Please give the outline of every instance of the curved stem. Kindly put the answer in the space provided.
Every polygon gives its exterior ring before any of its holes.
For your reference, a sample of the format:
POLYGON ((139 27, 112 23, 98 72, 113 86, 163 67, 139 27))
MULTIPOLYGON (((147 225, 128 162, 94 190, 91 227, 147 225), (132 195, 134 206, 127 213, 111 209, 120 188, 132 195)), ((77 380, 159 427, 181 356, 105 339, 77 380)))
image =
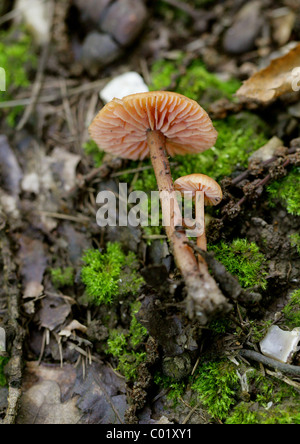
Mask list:
POLYGON ((204 192, 202 191, 197 191, 195 195, 195 209, 196 221, 197 225, 202 228, 201 229, 202 233, 197 237, 197 246, 201 249, 205 251, 207 251, 207 244, 205 230, 205 221, 204 206, 205 208, 204 199, 204 192))
POLYGON ((198 319, 202 324, 206 324, 209 318, 217 312, 226 312, 230 307, 213 278, 209 274, 207 265, 204 260, 200 268, 192 250, 187 244, 188 240, 184 232, 176 231, 177 216, 181 213, 175 194, 175 192, 169 162, 166 153, 166 143, 165 136, 159 131, 153 131, 149 130, 147 136, 149 151, 156 178, 159 191, 161 194, 161 202, 163 214, 167 214, 170 210, 169 202, 172 201, 173 205, 170 216, 170 223, 165 226, 166 233, 170 242, 176 263, 182 275, 185 282, 188 294, 188 312, 191 318, 197 315, 198 319), (161 192, 168 192, 164 194, 161 192))

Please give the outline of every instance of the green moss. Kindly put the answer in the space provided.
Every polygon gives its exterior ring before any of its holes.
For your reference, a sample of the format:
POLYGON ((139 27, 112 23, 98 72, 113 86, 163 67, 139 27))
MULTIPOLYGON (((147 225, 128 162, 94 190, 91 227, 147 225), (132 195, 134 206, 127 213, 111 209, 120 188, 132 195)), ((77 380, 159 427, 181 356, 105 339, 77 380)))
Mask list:
POLYGON ((300 177, 300 167, 295 167, 286 177, 281 180, 273 182, 267 189, 269 194, 269 202, 272 207, 275 207, 277 202, 280 201, 287 209, 288 213, 299 216, 300 214, 300 189, 299 185, 300 177))
POLYGON ((130 343, 133 348, 135 348, 139 346, 146 336, 147 332, 146 328, 139 323, 135 315, 137 314, 140 309, 141 305, 141 303, 139 302, 135 302, 131 307, 132 318, 129 331, 130 337, 130 343))
POLYGON ((233 79, 229 81, 221 81, 216 75, 208 72, 203 63, 196 61, 191 64, 185 75, 179 78, 178 85, 176 89, 179 93, 196 100, 202 100, 203 103, 209 104, 223 97, 230 99, 232 99, 235 93, 241 85, 239 81, 233 79))
POLYGON ((300 396, 296 390, 284 383, 265 376, 260 372, 253 369, 248 377, 249 386, 251 385, 255 398, 249 402, 241 402, 235 406, 226 420, 226 424, 287 424, 300 424, 299 402, 300 396))
POLYGON ((300 289, 293 291, 290 297, 289 301, 282 311, 285 317, 286 323, 286 325, 290 327, 291 328, 295 328, 300 326, 300 289))
POLYGON ((7 384, 7 382, 4 370, 5 366, 8 364, 9 360, 9 358, 4 357, 0 357, 0 387, 5 387, 7 384))
POLYGON ((157 61, 152 65, 151 72, 151 76, 152 82, 150 86, 151 90, 169 89, 175 80, 176 85, 174 91, 197 101, 201 101, 202 106, 208 105, 214 101, 223 98, 232 99, 234 94, 240 86, 240 82, 234 79, 227 81, 220 80, 218 76, 208 71, 200 60, 195 61, 187 68, 185 73, 181 76, 176 75, 180 70, 184 55, 180 53, 177 61, 171 61, 161 60, 157 61))
POLYGON ((294 233, 290 235, 290 239, 291 245, 292 247, 296 247, 298 253, 300 256, 300 234, 298 233, 294 233))
POLYGON ((186 381, 178 381, 171 377, 164 375, 161 371, 157 371, 154 375, 154 382, 160 389, 164 388, 163 389, 167 390, 167 399, 171 400, 173 403, 173 407, 176 407, 180 398, 183 396, 186 389, 186 381))
POLYGON ((197 398, 206 409, 210 415, 221 420, 225 418, 233 405, 236 404, 236 395, 240 388, 239 380, 235 366, 227 361, 216 361, 214 362, 204 363, 198 367, 194 382, 191 387, 197 394, 197 398))
POLYGON ((249 113, 245 113, 238 116, 232 116, 222 121, 213 121, 214 125, 218 133, 218 138, 214 147, 198 155, 193 155, 179 156, 175 159, 178 161, 178 166, 175 171, 177 177, 195 173, 195 172, 205 174, 217 180, 230 175, 237 170, 241 170, 247 167, 248 159, 251 154, 266 143, 267 139, 265 133, 261 130, 262 122, 254 116, 249 113))
POLYGON ((97 144, 92 140, 90 140, 84 144, 83 147, 84 152, 89 156, 91 156, 93 160, 95 167, 97 168, 101 166, 105 152, 100 150, 97 144))
POLYGON ((111 303, 116 297, 127 293, 136 294, 143 282, 142 278, 136 270, 137 262, 135 254, 131 252, 127 255, 124 254, 119 243, 108 243, 106 252, 102 252, 98 250, 90 250, 86 251, 82 259, 85 264, 81 271, 82 282, 86 285, 86 293, 90 301, 98 305, 111 303))
POLYGON ((140 302, 136 302, 131 305, 131 321, 129 331, 125 332, 115 329, 111 331, 107 343, 106 353, 111 355, 118 359, 118 363, 117 370, 128 380, 135 380, 137 368, 145 359, 147 354, 144 351, 140 351, 141 346, 147 335, 147 331, 136 319, 135 315, 139 310, 141 305, 140 302))
POLYGON ((52 282, 53 284, 57 289, 62 288, 66 286, 72 286, 74 283, 74 271, 73 267, 67 267, 63 269, 62 268, 58 268, 52 269, 50 270, 52 282))
MULTIPOLYGON (((0 101, 7 101, 12 99, 19 88, 25 88, 31 85, 30 84, 29 71, 37 67, 37 58, 32 49, 32 40, 28 33, 22 30, 14 30, 7 32, 0 32, 0 67, 5 69, 6 77, 6 86, 7 92, 0 92, 0 101)), ((15 126, 16 119, 23 107, 15 107, 7 116, 7 120, 10 126, 15 126)))
POLYGON ((258 407, 255 403, 251 402, 251 403, 242 402, 235 408, 233 414, 224 422, 227 424, 300 424, 300 415, 298 407, 294 405, 289 405, 288 403, 283 405, 272 407, 270 409, 266 409, 262 407, 258 407))
POLYGON ((211 246, 210 249, 215 252, 216 259, 222 263, 230 273, 236 276, 243 288, 250 288, 256 286, 266 289, 267 285, 267 282, 265 278, 267 274, 266 267, 266 260, 263 254, 259 250, 258 246, 254 243, 250 243, 245 239, 236 239, 230 244, 228 244, 223 241, 219 244, 211 246))
POLYGON ((251 341, 253 343, 259 343, 265 336, 269 328, 272 326, 273 322, 272 320, 262 321, 261 322, 257 320, 249 320, 250 327, 251 341))

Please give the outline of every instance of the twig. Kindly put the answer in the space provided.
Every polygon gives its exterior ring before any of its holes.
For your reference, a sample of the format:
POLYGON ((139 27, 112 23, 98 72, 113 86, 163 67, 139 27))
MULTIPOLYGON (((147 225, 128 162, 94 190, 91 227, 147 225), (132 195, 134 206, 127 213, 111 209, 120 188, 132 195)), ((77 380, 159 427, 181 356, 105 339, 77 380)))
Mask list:
MULTIPOLYGON (((247 178, 251 173, 251 169, 248 169, 232 180, 232 185, 236 185, 242 181, 242 180, 247 179, 247 178)), ((278 158, 278 156, 273 156, 273 157, 261 163, 261 167, 265 167, 276 161, 278 158)), ((296 152, 296 148, 295 147, 288 149, 287 155, 292 154, 293 154, 296 152)))
POLYGON ((297 390, 300 391, 300 383, 297 382, 292 380, 285 376, 277 373, 275 372, 269 371, 271 370, 266 369, 266 373, 269 375, 278 379, 293 387, 297 390))
MULTIPOLYGON (((61 92, 54 94, 50 94, 45 96, 41 96, 36 103, 49 103, 64 99, 64 98, 69 97, 91 91, 95 89, 101 88, 109 79, 106 78, 75 87, 69 89, 65 96, 62 96, 61 92)), ((14 108, 20 106, 25 106, 30 105, 32 99, 30 96, 29 98, 19 99, 4 102, 0 102, 0 108, 3 109, 10 108, 14 108)))
POLYGON ((73 221, 74 222, 85 224, 91 220, 87 217, 81 216, 75 216, 67 215, 59 213, 52 212, 40 211, 39 213, 46 217, 57 219, 73 221))
POLYGON ((296 366, 282 363, 271 358, 269 358, 257 352, 250 350, 240 350, 239 354, 243 357, 256 361, 263 364, 264 365, 274 368, 280 372, 290 374, 296 376, 300 376, 300 366, 296 366))
MULTIPOLYGON (((51 34, 49 40, 43 47, 42 52, 40 59, 36 77, 33 87, 31 100, 24 113, 20 121, 17 126, 16 130, 19 131, 24 127, 33 111, 37 103, 40 92, 43 84, 44 72, 47 62, 49 56, 49 52, 51 40, 51 34)), ((49 17, 50 29, 52 28, 54 5, 53 1, 51 1, 51 6, 50 4, 49 9, 51 16, 49 17)))

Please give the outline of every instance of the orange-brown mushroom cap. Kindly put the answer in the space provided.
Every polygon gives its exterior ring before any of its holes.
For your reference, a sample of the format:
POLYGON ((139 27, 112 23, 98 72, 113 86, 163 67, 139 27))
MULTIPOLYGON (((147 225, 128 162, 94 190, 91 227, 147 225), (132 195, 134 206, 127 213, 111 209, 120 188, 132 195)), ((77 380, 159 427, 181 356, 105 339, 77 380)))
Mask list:
POLYGON ((182 195, 185 192, 192 192, 193 198, 197 191, 204 191, 204 201, 205 205, 209 206, 213 206, 219 204, 223 197, 222 190, 219 184, 214 180, 208 176, 201 174, 193 174, 185 176, 178 179, 174 182, 174 186, 175 190, 180 191, 182 195))
POLYGON ((166 149, 169 155, 173 156, 177 154, 200 153, 212 147, 217 139, 217 133, 208 115, 197 102, 179 94, 171 92, 160 91, 130 95, 121 100, 115 99, 102 108, 92 123, 89 129, 92 138, 102 150, 120 157, 134 160, 143 159, 149 156, 149 149, 147 143, 147 132, 150 130, 162 132, 166 138, 166 149))

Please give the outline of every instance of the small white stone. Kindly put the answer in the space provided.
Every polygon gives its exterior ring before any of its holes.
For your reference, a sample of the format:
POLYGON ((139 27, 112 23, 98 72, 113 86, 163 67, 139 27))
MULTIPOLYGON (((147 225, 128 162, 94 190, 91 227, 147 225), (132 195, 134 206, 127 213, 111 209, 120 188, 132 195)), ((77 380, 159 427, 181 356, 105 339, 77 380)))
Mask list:
POLYGON ((50 38, 51 18, 51 9, 53 6, 51 2, 47 0, 18 0, 15 7, 16 10, 20 11, 21 18, 25 23, 28 28, 33 35, 35 40, 38 45, 43 45, 49 42, 50 38))
POLYGON ((277 326, 271 326, 263 340, 260 343, 260 347, 262 354, 268 357, 276 360, 283 363, 290 363, 292 359, 294 354, 298 349, 298 344, 300 340, 300 327, 295 329, 291 331, 285 331, 281 329, 277 326))
POLYGON ((148 92, 149 90, 142 77, 138 73, 134 72, 128 72, 115 78, 108 83, 100 93, 100 97, 106 104, 115 98, 120 99, 127 96, 132 94, 148 92))
POLYGON ((39 178, 37 174, 38 173, 33 172, 24 176, 23 180, 22 181, 22 190, 26 192, 32 193, 37 195, 38 194, 40 189, 39 178))

